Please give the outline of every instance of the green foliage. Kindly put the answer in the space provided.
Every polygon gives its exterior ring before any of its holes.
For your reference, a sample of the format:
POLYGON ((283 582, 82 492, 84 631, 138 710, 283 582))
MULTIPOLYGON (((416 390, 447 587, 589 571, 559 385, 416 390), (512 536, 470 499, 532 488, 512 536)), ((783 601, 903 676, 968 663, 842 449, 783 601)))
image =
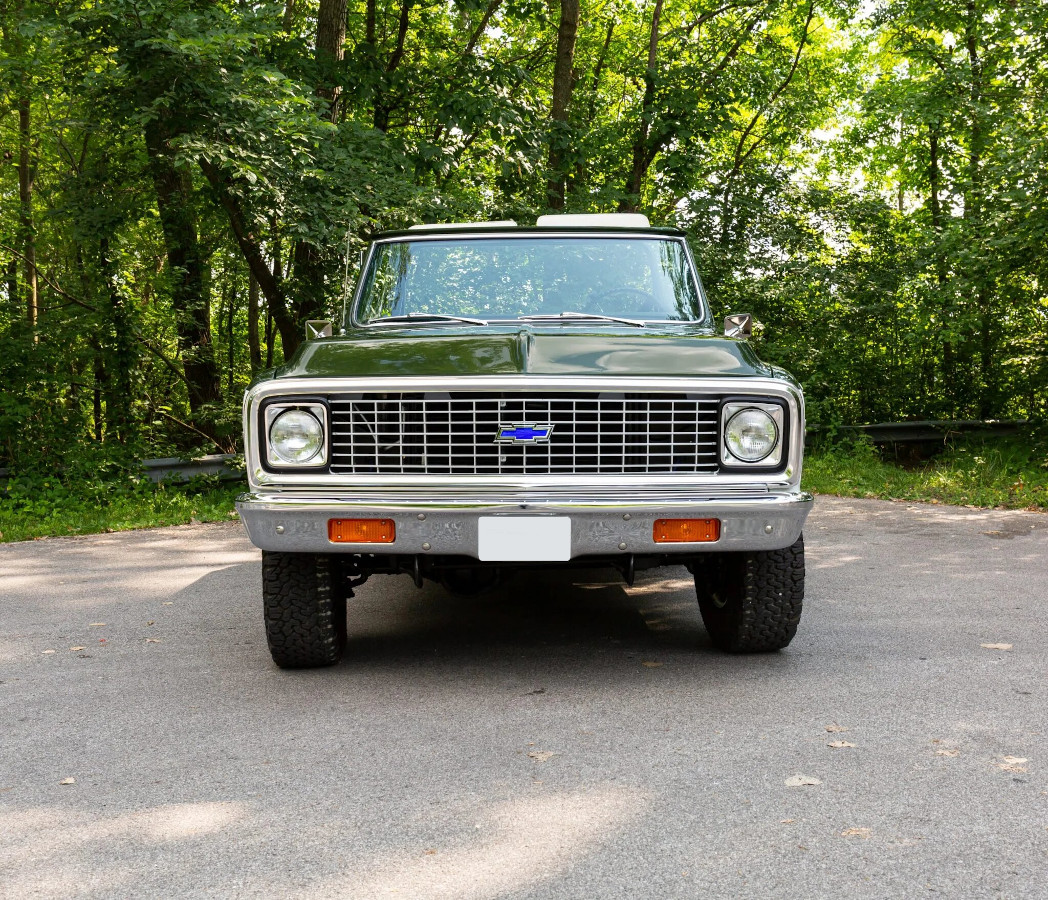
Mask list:
POLYGON ((340 51, 319 50, 317 25, 331 0, 249 4, 192 0, 25 1, 0 8, 0 463, 33 478, 66 471, 82 460, 126 461, 151 455, 235 449, 240 395, 254 373, 295 351, 305 318, 337 314, 359 250, 374 232, 417 222, 515 217, 525 223, 546 210, 551 179, 563 183, 565 211, 636 210, 688 232, 716 314, 751 310, 764 325, 757 352, 797 374, 807 391, 809 420, 827 425, 900 418, 1048 417, 1048 123, 1048 7, 1036 0, 819 0, 813 3, 585 0, 581 10, 566 121, 550 121, 559 17, 556 3, 350 1, 340 51), (30 315, 33 257, 38 285, 35 326, 30 315))
POLYGON ((880 499, 903 500, 1003 508, 1048 510, 1048 451, 1045 443, 1032 435, 1004 441, 972 439, 950 443, 943 453, 924 463, 905 467, 884 460, 870 442, 858 441, 825 446, 808 455, 803 475, 804 489, 820 493, 880 499))
POLYGON ((79 472, 83 480, 21 477, 10 480, 0 500, 0 542, 28 540, 42 537, 100 533, 149 527, 235 520, 234 500, 243 488, 200 478, 187 485, 155 484, 147 479, 124 471, 79 472))

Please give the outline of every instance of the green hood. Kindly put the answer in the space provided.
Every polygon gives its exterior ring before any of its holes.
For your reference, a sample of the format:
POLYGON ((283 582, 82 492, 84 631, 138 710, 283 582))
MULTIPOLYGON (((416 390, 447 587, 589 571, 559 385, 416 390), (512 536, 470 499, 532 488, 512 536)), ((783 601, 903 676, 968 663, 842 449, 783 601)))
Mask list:
POLYGON ((348 335, 305 343, 295 356, 275 373, 277 377, 402 376, 440 376, 500 374, 650 376, 770 376, 773 370, 761 362, 747 343, 715 336, 693 325, 650 326, 644 330, 628 327, 562 325, 550 326, 519 325, 505 326, 421 326, 415 324, 353 330, 348 335))

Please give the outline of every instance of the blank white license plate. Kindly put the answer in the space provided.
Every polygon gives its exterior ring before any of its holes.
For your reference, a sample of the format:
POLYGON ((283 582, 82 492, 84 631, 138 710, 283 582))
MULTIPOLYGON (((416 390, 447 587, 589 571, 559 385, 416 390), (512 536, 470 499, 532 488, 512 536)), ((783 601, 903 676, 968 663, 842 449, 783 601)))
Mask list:
POLYGON ((571 554, 571 519, 567 517, 488 516, 478 518, 478 558, 483 561, 568 561, 571 554))

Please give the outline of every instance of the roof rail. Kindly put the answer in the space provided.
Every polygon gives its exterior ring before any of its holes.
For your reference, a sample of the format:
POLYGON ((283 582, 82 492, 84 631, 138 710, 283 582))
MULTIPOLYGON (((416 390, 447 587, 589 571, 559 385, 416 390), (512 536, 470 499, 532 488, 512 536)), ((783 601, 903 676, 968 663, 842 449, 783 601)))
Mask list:
POLYGON ((607 227, 646 228, 650 227, 649 221, 645 215, 636 213, 599 213, 597 214, 551 214, 538 217, 536 224, 539 227, 607 227))
POLYGON ((468 230, 488 228, 499 228, 516 227, 517 223, 512 220, 500 220, 498 221, 472 222, 450 223, 428 223, 411 225, 408 230, 413 231, 445 230, 458 229, 468 230))

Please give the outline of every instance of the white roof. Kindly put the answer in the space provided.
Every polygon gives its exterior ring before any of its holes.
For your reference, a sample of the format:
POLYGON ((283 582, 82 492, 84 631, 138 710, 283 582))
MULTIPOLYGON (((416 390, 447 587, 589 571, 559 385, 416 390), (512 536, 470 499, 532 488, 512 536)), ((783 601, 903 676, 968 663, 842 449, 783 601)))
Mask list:
POLYGON ((598 214, 554 214, 540 216, 535 224, 539 227, 609 227, 638 228, 646 228, 651 227, 646 215, 635 213, 600 213, 598 214))

